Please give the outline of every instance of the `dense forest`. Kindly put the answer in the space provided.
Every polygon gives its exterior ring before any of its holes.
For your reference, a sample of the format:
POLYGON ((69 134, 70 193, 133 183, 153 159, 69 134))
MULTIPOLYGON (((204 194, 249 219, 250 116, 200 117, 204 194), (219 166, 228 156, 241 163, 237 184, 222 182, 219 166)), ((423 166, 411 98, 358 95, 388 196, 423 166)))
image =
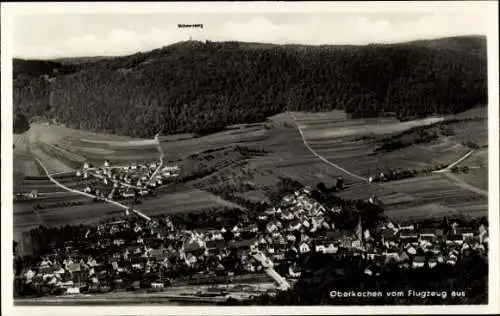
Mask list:
POLYGON ((55 61, 38 61, 14 60, 14 113, 31 118, 38 116, 46 117, 75 128, 149 138, 157 132, 168 133, 192 132, 202 134, 218 131, 231 124, 257 122, 283 111, 329 111, 335 109, 343 109, 354 117, 371 116, 394 113, 402 120, 438 113, 445 114, 460 112, 487 103, 486 37, 460 37, 388 45, 344 46, 327 46, 278 45, 232 42, 182 42, 148 52, 114 58, 55 61))

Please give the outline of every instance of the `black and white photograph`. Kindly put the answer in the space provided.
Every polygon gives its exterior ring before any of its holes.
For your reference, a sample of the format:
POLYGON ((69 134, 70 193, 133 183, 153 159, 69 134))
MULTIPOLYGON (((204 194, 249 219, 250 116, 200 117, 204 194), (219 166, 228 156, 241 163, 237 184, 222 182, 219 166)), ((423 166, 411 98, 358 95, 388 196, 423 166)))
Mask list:
POLYGON ((498 313, 499 218, 498 213, 498 5, 494 2, 403 2, 383 3, 355 2, 300 4, 170 3, 2 4, 2 301, 16 315, 58 309, 88 311, 94 308, 113 314, 157 308, 164 314, 195 309, 221 315, 229 307, 240 313, 260 314, 292 307, 302 314, 314 313, 313 305, 335 314, 341 308, 373 306, 370 315, 395 306, 422 308, 455 306, 454 312, 481 310, 498 313))

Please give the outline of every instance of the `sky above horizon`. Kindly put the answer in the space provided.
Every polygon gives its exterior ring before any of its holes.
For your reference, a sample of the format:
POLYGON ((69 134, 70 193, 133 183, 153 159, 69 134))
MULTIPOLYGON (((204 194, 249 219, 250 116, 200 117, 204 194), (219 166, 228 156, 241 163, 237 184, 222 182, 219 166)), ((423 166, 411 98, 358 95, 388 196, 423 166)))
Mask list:
POLYGON ((112 56, 132 54, 141 51, 147 51, 189 39, 198 40, 259 42, 281 44, 359 44, 400 42, 421 39, 463 35, 486 35, 488 26, 487 22, 479 12, 453 12, 419 13, 405 12, 383 13, 326 13, 169 13, 147 14, 101 14, 17 15, 14 20, 13 55, 19 58, 50 58, 96 56, 112 56), (177 24, 203 24, 204 28, 178 28, 177 24))

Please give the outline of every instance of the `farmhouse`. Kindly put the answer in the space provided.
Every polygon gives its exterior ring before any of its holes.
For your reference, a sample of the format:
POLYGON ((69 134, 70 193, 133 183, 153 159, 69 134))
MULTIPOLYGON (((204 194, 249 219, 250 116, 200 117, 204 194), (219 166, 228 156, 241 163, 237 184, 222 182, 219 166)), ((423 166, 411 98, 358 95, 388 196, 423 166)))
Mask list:
POLYGON ((425 266, 425 257, 423 256, 415 256, 413 259, 412 263, 412 267, 415 268, 420 268, 425 266))

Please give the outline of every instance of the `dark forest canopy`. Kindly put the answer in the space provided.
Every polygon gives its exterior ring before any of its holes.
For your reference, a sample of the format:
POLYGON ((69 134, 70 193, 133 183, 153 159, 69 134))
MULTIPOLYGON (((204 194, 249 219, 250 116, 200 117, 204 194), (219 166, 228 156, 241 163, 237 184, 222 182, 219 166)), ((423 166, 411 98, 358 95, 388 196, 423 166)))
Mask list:
POLYGON ((19 114, 14 115, 13 130, 13 131, 15 134, 19 134, 23 133, 29 129, 30 125, 28 120, 24 115, 17 113, 19 114))
POLYGON ((122 57, 67 59, 63 62, 14 60, 14 101, 16 114, 51 118, 75 128, 141 137, 150 137, 159 131, 166 133, 192 132, 201 134, 215 132, 231 124, 258 122, 284 111, 329 111, 335 109, 343 109, 354 117, 380 115, 385 112, 395 112, 400 120, 433 114, 447 114, 460 112, 487 103, 486 37, 468 36, 395 44, 377 44, 362 46, 331 46, 279 45, 233 42, 182 42, 151 51, 122 57))

